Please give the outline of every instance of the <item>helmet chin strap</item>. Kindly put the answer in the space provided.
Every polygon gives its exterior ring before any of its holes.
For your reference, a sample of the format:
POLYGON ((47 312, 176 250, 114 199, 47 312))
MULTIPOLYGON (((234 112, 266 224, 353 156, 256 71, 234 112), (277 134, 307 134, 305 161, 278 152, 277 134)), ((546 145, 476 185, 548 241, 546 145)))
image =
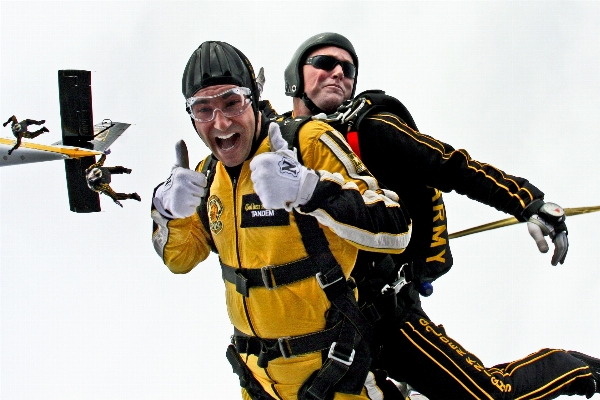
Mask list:
POLYGON ((312 115, 316 115, 322 113, 328 114, 323 110, 315 105, 313 101, 307 97, 306 93, 303 93, 302 98, 302 100, 306 106, 312 114, 312 115))

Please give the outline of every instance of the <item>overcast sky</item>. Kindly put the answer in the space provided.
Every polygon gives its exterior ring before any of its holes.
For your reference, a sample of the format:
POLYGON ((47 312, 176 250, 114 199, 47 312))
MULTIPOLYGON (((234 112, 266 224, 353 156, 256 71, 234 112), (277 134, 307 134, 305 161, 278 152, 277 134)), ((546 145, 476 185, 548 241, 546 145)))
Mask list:
MULTIPOLYGON (((92 71, 94 123, 106 118, 133 124, 112 147, 106 165, 124 165, 134 172, 113 177, 112 188, 124 192, 138 191, 143 202, 125 201, 123 210, 104 195, 101 213, 76 214, 69 211, 63 163, 59 161, 0 168, 0 363, 2 399, 158 399, 239 398, 239 384, 224 356, 232 329, 226 314, 223 284, 215 255, 186 275, 172 275, 155 253, 151 243, 150 201, 153 187, 168 176, 174 160, 174 142, 185 138, 194 164, 208 153, 191 126, 181 93, 181 74, 190 54, 205 40, 224 40, 243 50, 257 70, 263 65, 267 79, 264 94, 281 113, 291 108, 291 98, 284 96, 283 71, 297 46, 309 36, 326 31, 340 32, 353 42, 360 59, 357 90, 382 89, 404 101, 422 132, 470 152, 472 157, 528 179, 546 193, 546 199, 567 207, 600 205, 598 167, 600 92, 600 2, 285 2, 165 2, 0 2, 1 47, 0 118, 45 119, 50 131, 34 141, 49 144, 61 139, 57 71, 63 69, 83 69, 92 71)), ((600 213, 568 218, 570 249, 564 266, 551 267, 549 254, 541 255, 522 224, 451 241, 456 266, 435 284, 434 294, 423 303, 433 322, 444 324, 449 335, 489 365, 515 360, 544 347, 574 349, 600 357, 600 265, 598 260, 600 213)), ((445 195, 450 232, 508 217, 502 213, 453 193, 445 195)), ((9 126, 0 131, 0 137, 12 138, 9 126)))

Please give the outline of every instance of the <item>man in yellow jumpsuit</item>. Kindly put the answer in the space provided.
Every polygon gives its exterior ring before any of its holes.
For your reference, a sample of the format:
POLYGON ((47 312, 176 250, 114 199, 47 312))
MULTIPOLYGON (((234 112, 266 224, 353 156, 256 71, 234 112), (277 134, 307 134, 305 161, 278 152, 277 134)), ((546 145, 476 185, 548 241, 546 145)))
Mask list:
POLYGON ((370 372, 370 326, 358 311, 355 291, 350 277, 359 249, 389 253, 401 253, 408 244, 411 231, 410 220, 393 192, 382 190, 352 152, 341 134, 323 122, 309 121, 300 128, 292 150, 282 135, 278 125, 267 120, 258 107, 260 94, 251 64, 240 51, 225 42, 204 42, 191 56, 183 74, 183 93, 195 130, 213 154, 190 171, 185 143, 176 144, 177 161, 168 179, 156 188, 153 198, 153 244, 159 255, 173 273, 186 273, 206 259, 212 248, 218 253, 225 285, 228 313, 235 330, 228 357, 239 374, 243 399, 382 399, 382 394, 370 372), (219 160, 208 171, 204 168, 212 159, 219 160))

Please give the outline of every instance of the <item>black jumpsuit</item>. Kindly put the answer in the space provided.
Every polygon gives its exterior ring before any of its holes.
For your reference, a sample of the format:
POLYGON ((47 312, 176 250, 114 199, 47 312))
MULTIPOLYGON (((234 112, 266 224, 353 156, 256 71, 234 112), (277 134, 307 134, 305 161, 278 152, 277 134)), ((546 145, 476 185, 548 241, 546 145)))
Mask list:
MULTIPOLYGON (((409 211, 413 222, 413 233, 407 250, 395 259, 396 263, 412 262, 414 282, 432 280, 427 275, 439 276, 452 266, 452 258, 449 245, 445 211, 440 191, 445 192, 455 191, 525 221, 530 216, 523 210, 533 201, 543 198, 543 193, 525 179, 508 175, 492 166, 472 160, 465 150, 455 150, 449 145, 412 130, 397 117, 387 113, 379 113, 367 117, 362 121, 358 135, 360 158, 382 185, 396 192, 409 211)), ((594 391, 594 379, 587 365, 564 350, 544 349, 517 361, 488 368, 475 356, 447 335, 443 327, 432 322, 422 310, 415 284, 408 284, 400 293, 398 301, 406 306, 396 309, 396 316, 378 321, 376 329, 376 339, 381 349, 379 358, 374 367, 384 370, 395 380, 406 382, 431 399, 551 399, 563 395, 591 395, 594 391)))
POLYGON ((32 132, 28 132, 28 125, 43 125, 45 122, 45 120, 37 121, 38 120, 26 119, 18 122, 17 117, 13 115, 2 125, 5 126, 10 122, 12 122, 11 128, 13 134, 17 140, 14 146, 9 150, 8 154, 11 155, 13 151, 19 148, 23 137, 30 139, 35 138, 45 132, 49 131, 45 126, 36 131, 32 132))
POLYGON ((103 154, 98 162, 93 164, 85 170, 88 188, 98 193, 102 193, 108 196, 117 204, 122 207, 122 205, 119 200, 134 199, 141 202, 140 196, 136 193, 120 193, 116 192, 110 187, 111 179, 111 174, 130 174, 132 170, 122 166, 108 167, 104 167, 103 165, 106 159, 106 154, 103 154), (98 175, 95 174, 96 170, 100 172, 98 175))

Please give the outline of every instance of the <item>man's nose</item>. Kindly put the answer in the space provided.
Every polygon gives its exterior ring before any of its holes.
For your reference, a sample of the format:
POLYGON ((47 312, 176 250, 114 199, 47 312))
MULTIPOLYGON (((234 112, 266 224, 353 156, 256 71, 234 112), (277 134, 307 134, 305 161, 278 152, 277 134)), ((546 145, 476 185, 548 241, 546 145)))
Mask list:
POLYGON ((343 68, 342 68, 341 64, 338 63, 333 69, 332 72, 332 76, 337 78, 338 77, 342 80, 345 76, 343 72, 343 68))
POLYGON ((220 109, 217 109, 213 112, 215 112, 214 123, 213 127, 219 130, 224 131, 232 124, 232 122, 228 117, 224 116, 224 115, 220 109))

